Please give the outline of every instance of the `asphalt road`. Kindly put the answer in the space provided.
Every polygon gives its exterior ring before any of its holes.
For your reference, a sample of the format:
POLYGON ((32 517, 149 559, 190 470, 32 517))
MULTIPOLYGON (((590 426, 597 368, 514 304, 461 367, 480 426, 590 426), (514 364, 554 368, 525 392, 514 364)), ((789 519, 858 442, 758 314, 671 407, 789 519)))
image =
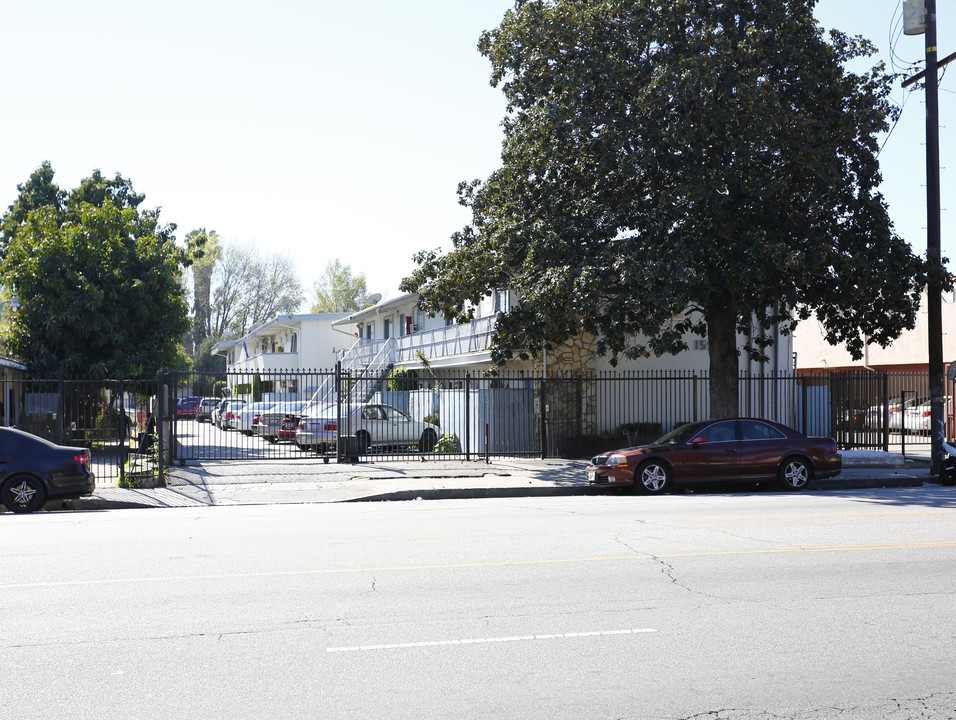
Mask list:
POLYGON ((5 718, 657 718, 766 719, 955 718, 956 701, 956 493, 943 487, 786 495, 777 493, 549 498, 331 505, 288 505, 36 514, 0 517, 0 714, 5 718))

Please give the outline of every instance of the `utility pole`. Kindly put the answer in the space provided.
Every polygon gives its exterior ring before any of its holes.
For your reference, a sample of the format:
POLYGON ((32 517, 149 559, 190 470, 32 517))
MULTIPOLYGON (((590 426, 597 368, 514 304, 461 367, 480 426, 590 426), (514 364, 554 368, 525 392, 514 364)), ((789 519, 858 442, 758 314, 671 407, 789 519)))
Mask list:
MULTIPOLYGON (((925 27, 926 55, 926 68, 923 74, 926 105, 926 167, 927 189, 927 256, 929 275, 927 286, 928 354, 929 385, 931 409, 931 443, 932 473, 937 476, 941 472, 944 453, 942 445, 945 435, 945 384, 943 363, 942 330, 942 279, 944 271, 941 260, 941 243, 938 96, 938 62, 936 0, 924 0, 924 18, 907 18, 906 34, 922 34, 925 27)), ((907 0, 904 11, 914 15, 918 12, 920 3, 913 0, 907 0)), ((904 86, 912 83, 908 80, 904 86)))
POLYGON ((929 375, 931 402, 931 442, 932 474, 939 476, 943 461, 945 382, 944 378, 942 338, 942 286, 940 197, 938 92, 936 0, 926 0, 926 78, 925 83, 926 113, 927 233, 927 257, 929 265, 929 278, 927 288, 929 375))

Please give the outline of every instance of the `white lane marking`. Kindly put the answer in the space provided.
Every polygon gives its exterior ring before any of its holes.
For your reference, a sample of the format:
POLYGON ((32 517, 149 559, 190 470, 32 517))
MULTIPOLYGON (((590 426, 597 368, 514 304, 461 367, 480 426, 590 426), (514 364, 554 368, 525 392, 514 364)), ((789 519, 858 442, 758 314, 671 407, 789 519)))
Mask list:
POLYGON ((478 638, 401 643, 374 645, 327 648, 327 652, 332 653, 433 647, 467 645, 472 644, 544 640, 606 636, 651 633, 658 631, 649 627, 639 629, 631 629, 548 634, 483 638, 478 638))

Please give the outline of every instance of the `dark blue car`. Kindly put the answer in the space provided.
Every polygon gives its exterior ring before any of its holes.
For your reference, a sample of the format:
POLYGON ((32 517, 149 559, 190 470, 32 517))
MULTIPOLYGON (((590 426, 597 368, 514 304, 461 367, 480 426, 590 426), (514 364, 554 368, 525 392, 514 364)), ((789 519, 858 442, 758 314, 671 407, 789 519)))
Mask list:
POLYGON ((27 513, 41 508, 48 499, 73 498, 91 494, 95 487, 94 475, 89 469, 89 452, 85 448, 61 446, 17 429, 0 427, 0 498, 5 506, 14 513, 27 513))

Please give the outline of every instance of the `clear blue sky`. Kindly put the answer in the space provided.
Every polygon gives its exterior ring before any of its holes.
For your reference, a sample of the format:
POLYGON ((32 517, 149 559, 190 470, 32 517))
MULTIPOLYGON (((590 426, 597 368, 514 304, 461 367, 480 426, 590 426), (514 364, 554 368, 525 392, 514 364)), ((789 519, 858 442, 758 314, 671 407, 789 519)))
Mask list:
MULTIPOLYGON (((462 180, 485 177, 498 166, 504 103, 499 91, 489 86, 489 65, 475 50, 479 33, 497 24, 511 0, 363 0, 276 0, 266 3, 243 0, 84 0, 0 0, 0 65, 3 69, 5 102, 0 119, 0 210, 15 200, 17 188, 43 160, 51 161, 61 186, 73 187, 95 168, 129 177, 150 207, 161 206, 164 221, 178 224, 177 237, 199 226, 217 230, 223 237, 294 257, 307 288, 321 274, 328 259, 337 258, 366 274, 370 291, 394 293, 401 278, 415 267, 410 257, 419 250, 448 246, 450 234, 468 222, 467 211, 457 205, 456 186, 462 180)), ((925 115, 921 91, 906 99, 903 116, 882 152, 884 191, 898 232, 920 252, 925 252, 925 115)), ((889 33, 899 0, 820 0, 816 15, 824 25, 871 38, 889 65, 889 33)), ((956 190, 956 121, 946 125, 956 106, 956 63, 940 86, 944 253, 956 261, 956 203, 946 202, 956 190)), ((956 50, 956 0, 938 0, 940 57, 956 50)), ((922 59, 923 37, 900 37, 895 50, 906 61, 922 59)), ((893 94, 902 103, 907 90, 893 94)))

